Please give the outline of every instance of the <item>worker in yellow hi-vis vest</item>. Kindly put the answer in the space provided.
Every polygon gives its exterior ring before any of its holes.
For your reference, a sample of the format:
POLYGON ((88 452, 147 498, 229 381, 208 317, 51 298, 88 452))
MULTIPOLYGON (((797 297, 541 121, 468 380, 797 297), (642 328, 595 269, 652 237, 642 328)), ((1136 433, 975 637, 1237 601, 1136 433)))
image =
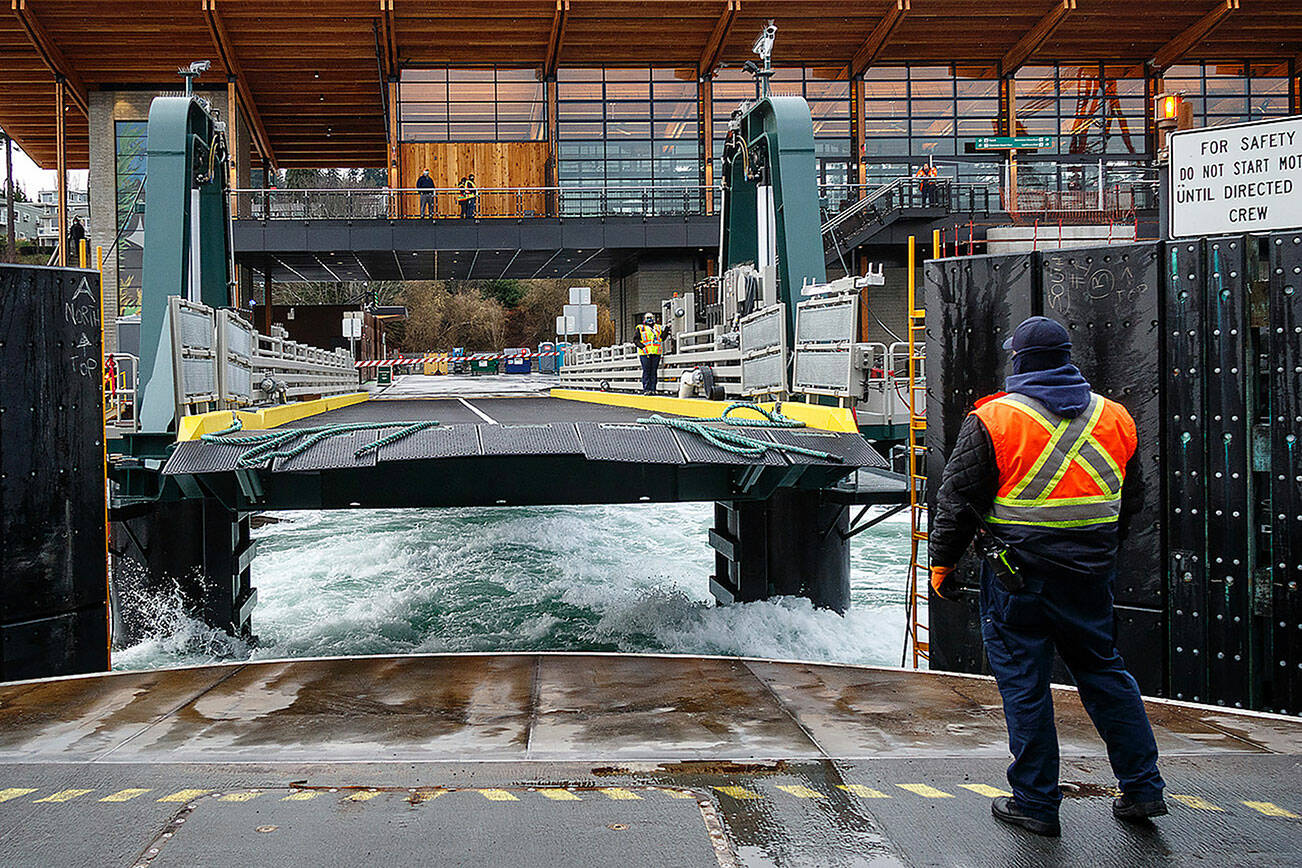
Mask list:
POLYGON ((642 368, 642 394, 656 394, 657 374, 665 342, 669 335, 668 327, 656 324, 653 313, 646 313, 642 324, 636 327, 636 340, 642 368))

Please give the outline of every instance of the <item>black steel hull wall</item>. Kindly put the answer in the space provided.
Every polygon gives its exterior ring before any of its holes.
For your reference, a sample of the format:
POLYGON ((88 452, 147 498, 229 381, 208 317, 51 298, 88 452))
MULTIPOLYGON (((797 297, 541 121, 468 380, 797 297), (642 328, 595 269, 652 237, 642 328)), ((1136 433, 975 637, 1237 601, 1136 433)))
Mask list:
POLYGON ((0 265, 0 462, 0 680, 92 672, 108 669, 108 609, 99 279, 94 271, 0 265))
MULTIPOLYGON (((1283 233, 1267 237, 1228 237, 934 261, 925 266, 928 347, 928 475, 933 499, 947 454, 974 399, 1000 390, 1008 361, 999 343, 1023 317, 1041 313, 1063 322, 1072 334, 1075 360, 1097 391, 1122 402, 1136 419, 1148 497, 1121 552, 1116 586, 1118 646, 1146 693, 1289 713, 1302 712, 1302 465, 1297 444, 1302 424, 1302 234, 1283 233)), ((969 558, 960 567, 963 589, 957 601, 930 599, 932 668, 985 672, 977 615, 977 564, 969 558)))

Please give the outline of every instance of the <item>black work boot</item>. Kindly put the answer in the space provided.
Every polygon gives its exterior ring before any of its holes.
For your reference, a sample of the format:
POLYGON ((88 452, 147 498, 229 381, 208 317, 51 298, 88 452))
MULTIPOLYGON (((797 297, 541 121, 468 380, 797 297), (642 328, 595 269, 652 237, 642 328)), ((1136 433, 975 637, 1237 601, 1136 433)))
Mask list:
POLYGON ((1126 821, 1142 821, 1153 817, 1162 816, 1168 813, 1167 806, 1162 798, 1150 801, 1141 801, 1133 800, 1129 796, 1123 795, 1113 801, 1112 811, 1115 818, 1126 821))
POLYGON ((1040 820, 1023 813, 1011 797, 996 797, 992 802, 991 806, 992 816, 1001 821, 1022 828, 1035 834, 1050 837, 1058 837, 1061 833, 1061 827, 1057 820, 1050 821, 1040 820))

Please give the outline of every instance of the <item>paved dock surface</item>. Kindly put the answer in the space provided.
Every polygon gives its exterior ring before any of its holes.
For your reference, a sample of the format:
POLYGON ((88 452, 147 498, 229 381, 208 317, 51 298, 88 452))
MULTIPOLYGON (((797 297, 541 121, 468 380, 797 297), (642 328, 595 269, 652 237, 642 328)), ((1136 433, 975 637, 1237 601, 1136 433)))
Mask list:
POLYGON ((514 654, 386 657, 248 663, 0 685, 0 864, 130 866, 385 864, 402 865, 1292 865, 1302 863, 1302 719, 1150 701, 1172 815, 1142 826, 1119 824, 1109 814, 1112 781, 1103 750, 1072 690, 1055 694, 1063 757, 1063 838, 1042 840, 996 824, 989 816, 990 799, 1005 792, 1006 736, 994 684, 987 679, 886 669, 715 658, 616 655, 514 654))

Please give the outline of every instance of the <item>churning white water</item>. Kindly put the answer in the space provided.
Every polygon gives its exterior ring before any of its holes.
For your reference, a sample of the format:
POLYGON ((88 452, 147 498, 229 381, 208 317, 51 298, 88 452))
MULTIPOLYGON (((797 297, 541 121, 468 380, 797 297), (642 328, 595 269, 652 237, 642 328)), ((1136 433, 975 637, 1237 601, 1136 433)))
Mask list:
POLYGON ((259 547, 253 567, 259 602, 253 614, 257 643, 235 642, 182 615, 175 601, 151 600, 149 636, 114 654, 114 668, 135 669, 236 659, 421 652, 559 650, 721 654, 836 662, 899 665, 903 639, 909 527, 906 513, 892 517, 852 540, 852 607, 845 616, 813 608, 806 600, 790 598, 716 608, 707 589, 714 558, 705 538, 713 517, 710 503, 439 510, 362 510, 278 513, 255 533, 259 547))

